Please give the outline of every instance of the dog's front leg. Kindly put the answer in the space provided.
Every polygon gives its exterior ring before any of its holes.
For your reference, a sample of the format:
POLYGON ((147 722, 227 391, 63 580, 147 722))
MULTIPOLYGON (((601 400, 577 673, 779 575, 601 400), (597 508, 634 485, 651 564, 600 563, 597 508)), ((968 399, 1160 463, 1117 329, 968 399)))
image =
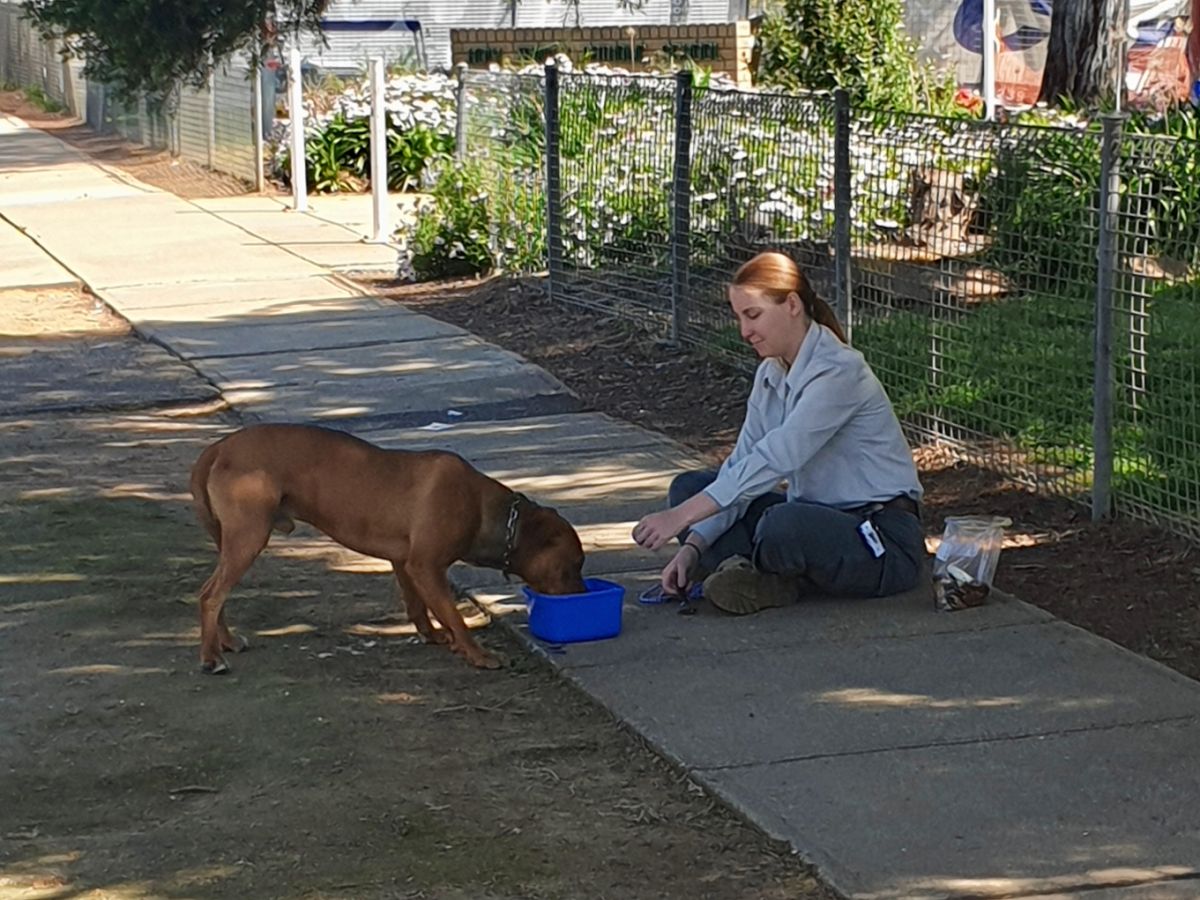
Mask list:
POLYGON ((474 641, 457 609, 454 596, 448 581, 445 569, 409 562, 404 565, 404 570, 429 610, 452 636, 448 647, 454 652, 462 656, 471 664, 479 668, 496 669, 502 665, 498 659, 484 650, 474 641))
POLYGON ((428 643, 442 644, 449 643, 453 638, 448 630, 435 630, 429 618, 425 602, 411 578, 404 570, 404 564, 400 562, 393 562, 393 568, 400 590, 408 618, 424 641, 428 643))

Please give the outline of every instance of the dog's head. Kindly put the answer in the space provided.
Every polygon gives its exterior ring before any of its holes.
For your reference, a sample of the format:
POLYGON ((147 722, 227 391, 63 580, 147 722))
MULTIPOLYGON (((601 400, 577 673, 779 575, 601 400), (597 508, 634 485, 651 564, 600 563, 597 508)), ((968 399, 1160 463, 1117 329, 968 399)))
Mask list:
POLYGON ((511 570, 538 593, 554 595, 581 593, 585 591, 582 574, 584 554, 579 536, 573 527, 554 509, 531 504, 521 511, 519 538, 513 554, 511 570))

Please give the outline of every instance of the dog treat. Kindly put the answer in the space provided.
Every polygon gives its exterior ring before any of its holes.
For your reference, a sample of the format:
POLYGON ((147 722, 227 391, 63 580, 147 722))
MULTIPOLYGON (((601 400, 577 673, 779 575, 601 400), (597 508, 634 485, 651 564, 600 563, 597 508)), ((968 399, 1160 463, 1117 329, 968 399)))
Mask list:
POLYGON ((984 605, 990 592, 989 585, 977 581, 957 566, 948 565, 944 574, 934 580, 935 603, 938 611, 954 611, 984 605))

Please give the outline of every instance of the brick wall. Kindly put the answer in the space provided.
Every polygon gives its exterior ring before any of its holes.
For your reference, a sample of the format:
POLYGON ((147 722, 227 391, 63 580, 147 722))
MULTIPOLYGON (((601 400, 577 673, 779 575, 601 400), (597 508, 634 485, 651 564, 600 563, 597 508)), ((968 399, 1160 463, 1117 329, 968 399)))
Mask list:
POLYGON ((734 23, 673 26, 668 25, 565 28, 528 28, 450 29, 453 64, 464 63, 472 67, 485 68, 491 63, 514 64, 543 60, 548 55, 562 51, 577 62, 591 61, 633 70, 645 68, 641 60, 649 58, 652 65, 661 67, 668 57, 687 58, 712 71, 725 73, 744 86, 749 86, 752 78, 751 64, 755 38, 750 21, 742 20, 734 23))

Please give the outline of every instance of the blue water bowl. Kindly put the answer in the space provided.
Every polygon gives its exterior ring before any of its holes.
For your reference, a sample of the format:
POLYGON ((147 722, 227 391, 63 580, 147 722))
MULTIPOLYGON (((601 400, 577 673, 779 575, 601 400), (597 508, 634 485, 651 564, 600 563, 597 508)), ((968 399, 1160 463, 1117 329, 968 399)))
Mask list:
POLYGON ((588 578, 584 580, 586 592, 564 595, 544 595, 524 586, 529 610, 529 627, 532 634, 541 640, 558 644, 615 638, 620 632, 623 601, 625 590, 622 586, 602 579, 588 578))

